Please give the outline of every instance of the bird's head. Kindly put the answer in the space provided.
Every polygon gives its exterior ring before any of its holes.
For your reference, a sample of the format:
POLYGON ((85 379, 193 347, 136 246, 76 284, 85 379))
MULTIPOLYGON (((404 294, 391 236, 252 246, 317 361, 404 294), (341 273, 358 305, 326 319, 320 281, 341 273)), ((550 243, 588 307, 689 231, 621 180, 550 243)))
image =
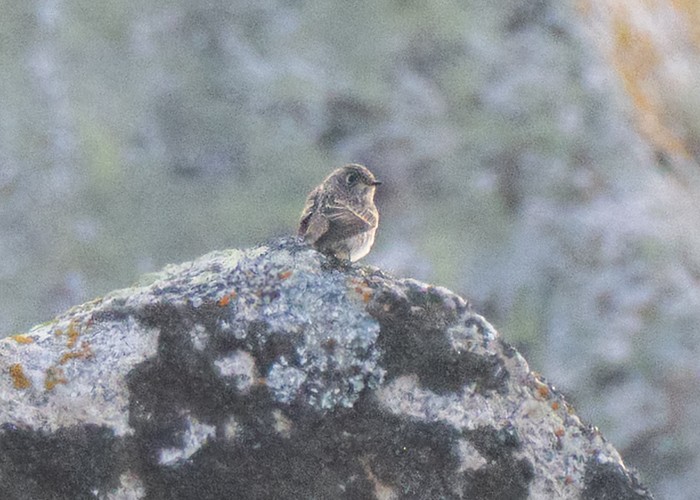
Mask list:
POLYGON ((346 194, 352 198, 361 199, 368 198, 372 201, 376 187, 382 183, 375 178, 370 170, 363 166, 358 164, 349 164, 333 171, 326 181, 332 183, 341 192, 346 194))

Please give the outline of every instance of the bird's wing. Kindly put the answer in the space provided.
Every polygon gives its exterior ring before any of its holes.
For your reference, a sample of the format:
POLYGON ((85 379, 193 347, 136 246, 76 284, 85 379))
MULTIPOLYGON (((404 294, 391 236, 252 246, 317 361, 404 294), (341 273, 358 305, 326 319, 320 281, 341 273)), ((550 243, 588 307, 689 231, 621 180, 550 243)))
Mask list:
POLYGON ((377 216, 376 211, 369 208, 356 209, 341 201, 336 200, 325 208, 324 214, 330 225, 327 231, 329 237, 335 236, 336 232, 338 236, 347 237, 351 237, 369 230, 376 226, 377 220, 377 216))
POLYGON ((327 219, 320 214, 317 208, 320 203, 320 188, 316 187, 308 196, 303 210, 299 225, 298 236, 303 237, 305 241, 313 244, 328 231, 329 223, 327 219))

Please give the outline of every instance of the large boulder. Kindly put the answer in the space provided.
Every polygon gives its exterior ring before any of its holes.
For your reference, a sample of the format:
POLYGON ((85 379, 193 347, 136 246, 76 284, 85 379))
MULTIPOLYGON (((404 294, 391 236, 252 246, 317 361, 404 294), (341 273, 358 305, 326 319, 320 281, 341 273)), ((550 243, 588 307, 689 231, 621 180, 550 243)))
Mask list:
POLYGON ((652 498, 596 429, 582 423, 556 389, 530 370, 525 360, 458 296, 445 289, 407 279, 395 279, 374 268, 335 266, 319 253, 290 239, 249 250, 215 252, 190 263, 168 267, 144 283, 77 307, 27 333, 0 340, 0 499, 86 498, 319 498, 419 498, 520 499, 582 498, 639 499, 652 498))

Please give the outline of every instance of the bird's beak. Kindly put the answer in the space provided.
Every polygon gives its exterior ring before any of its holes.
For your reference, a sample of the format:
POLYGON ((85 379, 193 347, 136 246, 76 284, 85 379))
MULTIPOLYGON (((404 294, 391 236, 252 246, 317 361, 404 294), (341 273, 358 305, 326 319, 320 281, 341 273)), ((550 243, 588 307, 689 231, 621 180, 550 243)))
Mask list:
POLYGON ((372 186, 377 186, 382 184, 382 182, 377 180, 376 180, 371 183, 372 186))

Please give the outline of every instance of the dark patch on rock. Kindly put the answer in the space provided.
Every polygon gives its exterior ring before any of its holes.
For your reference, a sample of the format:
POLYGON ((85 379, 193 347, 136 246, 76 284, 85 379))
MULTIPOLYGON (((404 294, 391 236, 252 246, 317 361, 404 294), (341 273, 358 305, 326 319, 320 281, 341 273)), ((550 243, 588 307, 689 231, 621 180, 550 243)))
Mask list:
POLYGON ((390 487, 402 498, 422 498, 426 499, 455 497, 457 470, 459 462, 456 452, 458 433, 454 428, 443 424, 429 424, 421 422, 411 422, 394 417, 384 421, 382 427, 362 429, 363 433, 372 439, 370 468, 380 482, 390 487))
POLYGON ((409 321, 419 329, 443 329, 455 323, 468 308, 468 304, 457 296, 442 289, 410 280, 392 280, 380 275, 381 279, 369 279, 369 285, 376 287, 373 299, 368 305, 368 311, 379 320, 390 321, 390 320, 409 321))
POLYGON ((504 356, 508 357, 509 358, 513 358, 517 353, 517 351, 512 345, 505 341, 501 339, 499 343, 502 349, 504 356))
POLYGON ((465 472, 466 481, 465 498, 501 500, 505 498, 515 500, 528 498, 529 486, 534 477, 534 470, 532 464, 524 458, 517 459, 513 454, 522 446, 516 429, 511 424, 498 430, 491 427, 482 427, 463 433, 483 457, 487 459, 487 464, 475 470, 465 472))
POLYGON ((188 331, 192 326, 187 315, 182 313, 177 306, 166 304, 158 304, 145 308, 139 319, 147 326, 160 328, 160 333, 157 356, 141 363, 128 374, 126 380, 130 393, 129 425, 134 429, 139 450, 137 454, 139 458, 138 469, 145 473, 154 468, 158 460, 158 452, 165 447, 182 447, 182 436, 186 431, 186 415, 190 414, 204 422, 216 422, 230 407, 235 406, 237 395, 232 389, 228 388, 216 374, 209 358, 191 348, 188 331))
POLYGON ((466 481, 466 487, 464 493, 464 498, 483 500, 499 500, 506 499, 513 500, 528 499, 529 485, 534 477, 534 472, 531 463, 525 459, 520 459, 501 463, 490 464, 479 469, 465 473, 466 481))
POLYGON ((245 344, 246 348, 254 352, 259 368, 262 373, 267 373, 274 362, 282 357, 290 361, 291 365, 296 365, 296 347, 300 343, 299 335, 290 334, 286 333, 270 332, 268 325, 260 321, 252 321, 247 328, 248 333, 246 337, 247 341, 245 344))
POLYGON ((194 322, 200 324, 208 331, 213 333, 219 330, 222 322, 229 319, 230 314, 226 307, 223 307, 216 302, 211 300, 204 302, 198 308, 191 307, 188 311, 192 316, 194 322))
POLYGON ((158 386, 166 392, 161 400, 181 407, 197 410, 197 416, 208 418, 216 414, 224 406, 229 392, 212 366, 211 357, 208 352, 200 351, 193 348, 189 332, 194 329, 196 324, 193 320, 196 316, 189 306, 176 306, 168 304, 157 304, 145 308, 139 319, 146 325, 159 328, 160 332, 157 357, 147 360, 128 377, 130 388, 138 394, 144 394, 150 390, 146 388, 154 379, 159 381, 158 386), (139 390, 139 381, 144 386, 144 390, 139 390))
POLYGON ((123 466, 118 457, 123 456, 121 439, 114 436, 111 429, 94 425, 86 425, 60 429, 53 433, 5 426, 0 431, 0 498, 16 500, 65 499, 81 499, 94 498, 93 490, 106 491, 117 486, 123 466))
MULTIPOLYGON (((499 356, 455 351, 444 331, 458 321, 459 313, 463 314, 467 306, 463 305, 463 310, 451 304, 445 306, 445 297, 430 289, 422 295, 415 287, 409 287, 407 291, 391 288, 380 289, 367 308, 382 326, 379 344, 384 353, 383 361, 389 380, 402 375, 417 374, 422 385, 439 394, 458 391, 468 383, 475 382, 477 391, 504 391, 508 373, 499 356)), ((464 324, 467 328, 476 326, 479 338, 483 338, 483 328, 475 318, 468 318, 464 324)))
POLYGON ((504 383, 509 375, 498 356, 487 356, 471 353, 461 353, 457 354, 452 351, 442 356, 426 356, 422 363, 421 369, 417 371, 422 385, 438 394, 443 394, 449 392, 455 392, 463 388, 466 384, 475 383, 474 391, 479 392, 497 391, 502 392, 507 391, 504 383))
MULTIPOLYGON (((396 417, 388 417, 371 405, 362 402, 351 409, 344 409, 313 419, 297 419, 286 437, 275 431, 271 421, 252 431, 245 430, 247 423, 242 423, 241 435, 232 441, 218 440, 202 447, 193 457, 180 467, 160 467, 141 478, 146 482, 150 498, 190 498, 209 499, 230 498, 232 494, 239 498, 372 498, 375 486, 368 478, 372 476, 381 484, 396 491, 401 498, 431 499, 456 497, 453 482, 459 462, 454 450, 459 433, 449 426, 422 423, 396 417)), ((268 407, 251 409, 255 414, 264 415, 268 407)))
POLYGON ((506 457, 512 455, 512 452, 519 449, 521 445, 517 430, 510 424, 500 429, 495 429, 491 427, 481 427, 464 433, 480 454, 486 458, 493 461, 501 461, 506 457))
POLYGON ((112 304, 112 307, 98 311, 92 314, 91 318, 93 322, 97 323, 100 322, 104 322, 123 321, 127 319, 132 312, 126 308, 117 304, 112 304))
POLYGON ((635 474, 630 474, 614 463, 601 463, 594 457, 586 463, 586 471, 584 481, 584 488, 581 496, 582 500, 634 500, 651 499, 652 497, 648 490, 639 483, 635 474))

